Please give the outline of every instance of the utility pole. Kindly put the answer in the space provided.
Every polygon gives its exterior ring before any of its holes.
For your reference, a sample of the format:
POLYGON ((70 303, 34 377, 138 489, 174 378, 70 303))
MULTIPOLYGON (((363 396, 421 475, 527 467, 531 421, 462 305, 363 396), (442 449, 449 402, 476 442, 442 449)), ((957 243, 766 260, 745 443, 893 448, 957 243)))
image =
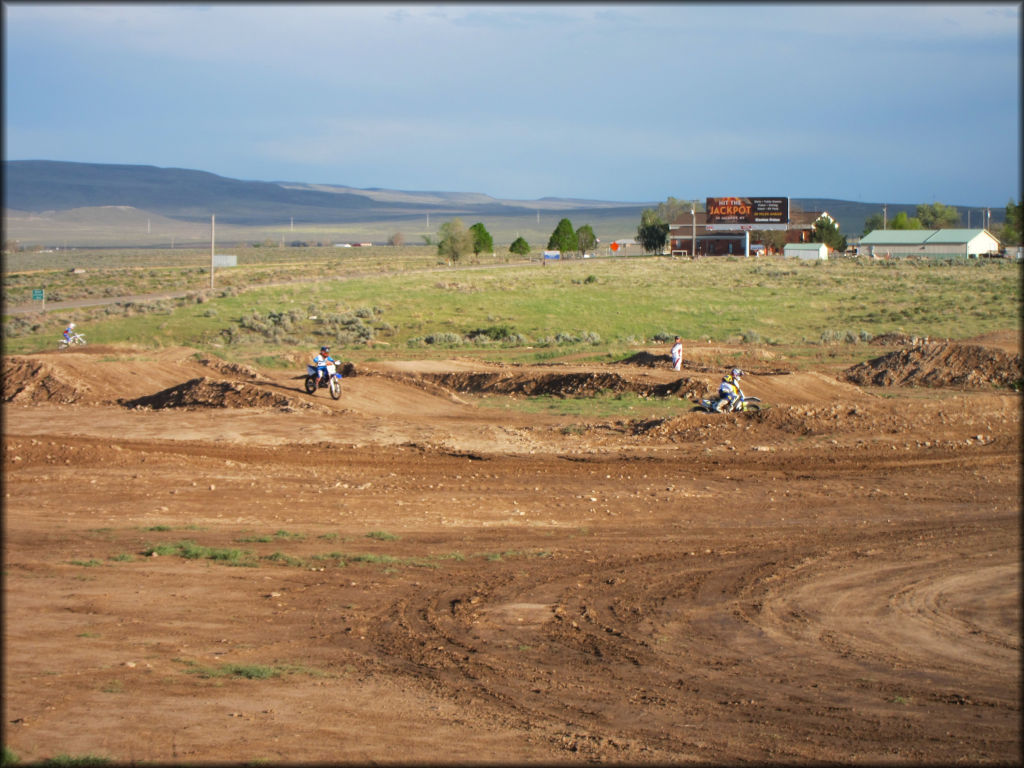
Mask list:
POLYGON ((691 206, 692 231, 691 236, 691 258, 696 259, 696 201, 692 201, 691 206))
POLYGON ((887 205, 883 205, 883 230, 887 229, 887 205))
POLYGON ((215 248, 215 215, 211 215, 211 264, 210 285, 211 291, 214 287, 214 264, 215 260, 214 256, 215 248))

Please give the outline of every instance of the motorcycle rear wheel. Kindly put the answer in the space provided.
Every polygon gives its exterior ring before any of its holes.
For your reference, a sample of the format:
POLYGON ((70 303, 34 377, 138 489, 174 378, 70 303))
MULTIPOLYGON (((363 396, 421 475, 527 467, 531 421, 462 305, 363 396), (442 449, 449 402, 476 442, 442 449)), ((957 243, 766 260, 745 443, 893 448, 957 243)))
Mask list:
POLYGON ((311 395, 315 393, 317 387, 317 383, 315 377, 311 376, 306 376, 304 383, 305 391, 311 395))

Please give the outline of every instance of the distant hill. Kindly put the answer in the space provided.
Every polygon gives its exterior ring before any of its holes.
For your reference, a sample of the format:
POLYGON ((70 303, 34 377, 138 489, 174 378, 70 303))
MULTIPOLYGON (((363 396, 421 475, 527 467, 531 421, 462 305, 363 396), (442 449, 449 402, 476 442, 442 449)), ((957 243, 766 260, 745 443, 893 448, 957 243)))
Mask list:
MULTIPOLYGON (((526 217, 535 215, 541 231, 531 233, 535 240, 552 230, 547 223, 540 224, 541 214, 566 216, 578 222, 608 223, 614 237, 634 235, 643 208, 655 207, 660 201, 636 203, 546 197, 535 200, 500 200, 481 193, 360 189, 345 186, 279 181, 246 181, 227 178, 203 171, 139 165, 123 165, 28 160, 3 162, 4 217, 12 222, 16 214, 46 214, 66 221, 66 212, 75 211, 75 218, 88 218, 88 209, 118 209, 133 208, 142 216, 148 214, 183 223, 209 222, 211 214, 216 214, 218 224, 252 227, 280 226, 282 222, 330 225, 397 222, 407 222, 413 217, 434 216, 438 224, 445 217, 459 216, 470 221, 496 220, 509 221, 510 232, 523 231, 526 217)), ((860 236, 867 218, 882 211, 882 204, 823 198, 791 198, 792 208, 805 211, 827 210, 839 223, 841 231, 848 236, 860 236)), ((890 220, 903 210, 913 217, 917 204, 887 204, 890 220)), ((992 209, 991 225, 1001 224, 1005 217, 1005 209, 992 209)), ((973 208, 974 226, 980 226, 980 208, 973 208)), ((967 223, 966 208, 960 208, 964 227, 967 223)))
POLYGON ((4 162, 4 207, 10 210, 36 213, 108 206, 127 206, 184 221, 206 221, 213 212, 222 223, 257 226, 280 221, 335 223, 396 219, 428 213, 459 215, 505 215, 542 210, 635 209, 638 215, 644 204, 578 200, 502 201, 479 193, 407 192, 377 189, 358 190, 350 187, 286 182, 238 181, 202 171, 134 165, 116 165, 33 160, 4 162))

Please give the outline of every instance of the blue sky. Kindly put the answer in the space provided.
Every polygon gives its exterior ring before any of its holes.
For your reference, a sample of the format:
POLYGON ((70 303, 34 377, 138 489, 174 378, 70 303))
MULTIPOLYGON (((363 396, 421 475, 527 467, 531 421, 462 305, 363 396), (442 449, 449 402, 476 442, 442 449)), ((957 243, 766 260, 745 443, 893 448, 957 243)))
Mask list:
POLYGON ((532 199, 548 196, 639 202, 726 196, 831 197, 858 201, 1003 206, 1020 194, 1021 4, 650 3, 402 4, 383 3, 193 4, 4 2, 4 158, 150 165, 201 170, 239 179, 485 193, 499 198, 532 199))

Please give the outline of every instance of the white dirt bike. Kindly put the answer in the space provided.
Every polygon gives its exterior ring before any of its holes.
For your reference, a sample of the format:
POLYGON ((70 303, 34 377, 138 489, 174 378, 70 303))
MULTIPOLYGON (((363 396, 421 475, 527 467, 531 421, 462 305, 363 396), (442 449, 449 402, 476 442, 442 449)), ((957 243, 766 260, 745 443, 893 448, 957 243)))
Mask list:
POLYGON ((64 350, 71 346, 85 346, 87 342, 84 336, 78 333, 72 333, 69 337, 60 339, 58 343, 58 350, 64 350))
POLYGON ((315 365, 307 365, 307 374, 304 381, 305 391, 309 394, 314 394, 318 388, 328 388, 332 399, 338 400, 341 395, 341 384, 342 374, 337 372, 335 363, 326 363, 323 376, 315 365))

